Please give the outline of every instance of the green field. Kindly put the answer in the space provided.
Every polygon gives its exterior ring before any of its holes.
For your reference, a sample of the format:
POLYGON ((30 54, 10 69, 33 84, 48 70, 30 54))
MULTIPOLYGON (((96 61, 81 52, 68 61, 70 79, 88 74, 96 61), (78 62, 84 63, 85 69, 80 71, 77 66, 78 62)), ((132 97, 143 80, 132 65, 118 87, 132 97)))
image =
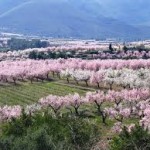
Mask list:
POLYGON ((17 104, 21 105, 32 104, 36 102, 41 98, 49 95, 50 94, 62 96, 69 94, 69 93, 72 94, 76 92, 82 95, 89 91, 88 89, 80 87, 75 87, 63 84, 56 82, 43 82, 45 83, 39 82, 35 82, 32 84, 28 82, 24 82, 17 85, 10 84, 6 85, 0 85, 0 105, 17 105, 17 104))

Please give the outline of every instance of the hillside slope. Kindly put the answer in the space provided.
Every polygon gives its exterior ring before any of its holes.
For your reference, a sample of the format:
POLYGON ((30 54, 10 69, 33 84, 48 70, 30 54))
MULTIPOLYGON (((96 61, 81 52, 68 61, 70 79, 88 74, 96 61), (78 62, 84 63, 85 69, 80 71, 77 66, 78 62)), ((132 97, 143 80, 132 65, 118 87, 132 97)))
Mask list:
MULTIPOLYGON (((6 27, 8 31, 13 31, 28 34, 32 34, 49 36, 54 37, 64 37, 87 38, 102 38, 111 37, 129 39, 137 38, 137 36, 144 37, 148 36, 144 34, 139 28, 135 27, 117 19, 113 19, 112 17, 107 17, 107 15, 102 13, 103 9, 103 5, 101 5, 95 0, 94 1, 90 0, 89 1, 81 0, 80 2, 75 0, 41 0, 43 1, 35 0, 25 0, 21 2, 14 0, 16 3, 11 4, 11 9, 8 9, 0 13, 0 27, 6 27)), ((12 0, 6 0, 6 2, 12 0)), ((1 5, 0 9, 3 6, 1 5)))
POLYGON ((106 16, 114 18, 125 22, 130 24, 137 25, 137 24, 144 25, 148 22, 150 22, 150 1, 148 0, 95 0, 93 1, 97 1, 101 6, 103 10, 103 14, 107 15, 106 16))

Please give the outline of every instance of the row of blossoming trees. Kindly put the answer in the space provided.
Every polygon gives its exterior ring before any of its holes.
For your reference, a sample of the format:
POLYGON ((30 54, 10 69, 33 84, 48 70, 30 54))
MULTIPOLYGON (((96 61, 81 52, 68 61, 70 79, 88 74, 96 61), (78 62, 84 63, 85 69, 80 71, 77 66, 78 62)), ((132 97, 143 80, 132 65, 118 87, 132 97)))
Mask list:
POLYGON ((122 51, 113 53, 105 52, 99 52, 99 54, 93 54, 92 57, 94 59, 143 59, 141 58, 145 59, 149 59, 150 57, 150 51, 144 51, 138 52, 140 51, 133 51, 131 50, 126 52, 122 51))
MULTIPOLYGON (((145 128, 150 128, 150 92, 149 88, 150 84, 150 60, 127 60, 129 61, 121 60, 92 60, 70 59, 60 59, 56 60, 36 61, 35 60, 17 61, 12 62, 10 61, 5 61, 0 63, 0 81, 3 82, 12 82, 12 81, 16 84, 21 81, 28 80, 32 81, 44 80, 49 79, 51 76, 56 74, 57 76, 66 78, 68 82, 73 78, 77 83, 84 80, 87 86, 89 82, 92 84, 97 84, 98 88, 101 82, 110 86, 110 90, 106 92, 101 91, 93 92, 89 92, 84 96, 80 96, 79 94, 69 95, 63 97, 59 96, 50 95, 47 97, 40 99, 38 103, 26 107, 24 112, 29 115, 33 115, 37 112, 40 112, 48 108, 51 108, 56 116, 63 113, 66 113, 67 109, 72 115, 72 113, 80 116, 81 110, 85 109, 84 104, 91 112, 91 106, 95 106, 97 110, 97 115, 101 116, 103 124, 107 124, 107 119, 111 119, 116 120, 114 128, 116 131, 120 131, 123 125, 126 118, 137 119, 139 124, 145 128), (113 86, 115 84, 125 88, 120 91, 114 91, 113 86)), ((9 121, 13 118, 20 118, 22 111, 22 106, 4 106, 0 108, 0 119, 2 122, 9 121)), ((134 126, 132 125, 128 127, 130 131, 130 128, 134 126)))
MULTIPOLYGON (((61 52, 68 53, 75 52, 75 55, 81 54, 86 55, 91 57, 89 58, 96 59, 141 59, 141 58, 145 59, 149 59, 150 57, 150 51, 142 50, 144 51, 132 50, 124 51, 122 50, 114 52, 113 53, 104 51, 105 50, 110 49, 108 48, 109 46, 107 45, 72 45, 68 46, 62 46, 54 47, 56 46, 44 48, 37 48, 22 50, 15 51, 1 52, 0 55, 0 60, 10 60, 25 59, 29 58, 29 54, 34 51, 34 52, 47 54, 50 52, 58 53, 61 52), (94 52, 97 54, 91 54, 88 52, 94 52)), ((123 47, 120 45, 112 47, 115 49, 119 49, 120 46, 123 47)))
MULTIPOLYGON (((62 97, 63 96, 58 96, 50 95, 44 98, 41 98, 37 104, 30 105, 25 108, 25 113, 29 115, 33 115, 39 112, 41 113, 49 108, 54 111, 53 112, 55 116, 65 113, 68 111, 72 114, 73 113, 77 115, 77 116, 80 115, 81 110, 85 109, 84 105, 88 107, 90 112, 91 111, 91 107, 95 106, 95 110, 97 110, 95 113, 101 117, 103 123, 106 124, 108 119, 112 119, 115 120, 115 126, 112 128, 117 132, 121 130, 121 126, 125 125, 124 122, 127 118, 132 120, 133 119, 137 119, 139 123, 142 127, 146 129, 148 128, 150 131, 150 93, 149 89, 131 89, 133 90, 129 90, 115 91, 111 90, 107 92, 97 91, 99 92, 89 92, 84 96, 80 96, 79 94, 69 95, 62 97), (66 111, 63 110, 66 109, 66 111), (112 105, 107 105, 110 104, 112 105)), ((5 107, 0 107, 0 121, 2 122, 11 121, 11 119, 20 117, 23 109, 21 106, 3 106, 5 107)), ((133 128, 133 124, 129 125, 126 126, 130 129, 131 125, 133 128)))
POLYGON ((127 60, 129 61, 121 60, 92 60, 70 59, 60 59, 58 60, 54 60, 38 61, 34 60, 18 61, 10 62, 12 61, 5 61, 0 63, 0 81, 3 82, 14 82, 16 85, 17 81, 19 81, 30 80, 31 82, 41 80, 47 80, 51 78, 56 74, 59 78, 61 77, 66 78, 66 79, 69 84, 70 79, 76 81, 77 84, 82 81, 84 81, 88 87, 88 84, 100 86, 100 82, 101 83, 111 86, 110 87, 111 90, 114 84, 120 86, 124 88, 145 87, 149 87, 150 85, 149 83, 150 79, 150 60, 127 60))

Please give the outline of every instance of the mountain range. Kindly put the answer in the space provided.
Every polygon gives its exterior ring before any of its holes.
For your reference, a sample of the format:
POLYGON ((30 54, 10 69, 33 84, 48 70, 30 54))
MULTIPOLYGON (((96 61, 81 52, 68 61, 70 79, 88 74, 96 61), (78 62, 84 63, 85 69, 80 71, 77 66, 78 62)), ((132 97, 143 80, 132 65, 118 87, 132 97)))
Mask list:
POLYGON ((95 38, 99 39, 106 38, 132 39, 145 39, 150 38, 150 1, 148 0, 130 0, 68 0, 0 0, 0 28, 6 31, 11 32, 21 33, 29 35, 36 35, 52 37, 67 38, 71 37, 76 38, 95 38))

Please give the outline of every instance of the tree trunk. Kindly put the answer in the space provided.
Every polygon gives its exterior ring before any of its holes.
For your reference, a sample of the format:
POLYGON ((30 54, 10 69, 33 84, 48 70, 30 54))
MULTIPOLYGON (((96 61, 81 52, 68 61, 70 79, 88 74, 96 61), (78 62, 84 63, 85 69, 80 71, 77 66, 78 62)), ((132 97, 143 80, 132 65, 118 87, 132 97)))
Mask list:
POLYGON ((69 78, 67 78, 67 82, 69 83, 69 78))
POLYGON ((103 104, 98 104, 95 100, 95 104, 96 102, 98 112, 102 118, 102 123, 106 125, 106 119, 107 117, 101 109, 101 105, 103 104))
POLYGON ((49 74, 46 75, 47 80, 49 80, 49 74))
POLYGON ((33 82, 33 79, 30 79, 32 85, 33 82))
POLYGON ((6 82, 8 82, 7 78, 6 77, 6 82))
POLYGON ((74 107, 75 111, 75 113, 78 117, 79 115, 78 108, 74 107))
POLYGON ((55 74, 53 70, 52 74, 53 76, 53 78, 55 74))
POLYGON ((86 85, 87 87, 88 85, 88 81, 85 81, 86 85))
POLYGON ((100 88, 99 82, 98 84, 97 82, 97 87, 100 88))
POLYGON ((57 72, 57 76, 60 80, 61 79, 60 76, 59 72, 58 74, 57 72))
POLYGON ((13 78, 14 84, 15 85, 17 85, 16 82, 15 78, 14 80, 13 78))
POLYGON ((113 83, 111 83, 110 86, 110 90, 114 89, 113 88, 113 83))

